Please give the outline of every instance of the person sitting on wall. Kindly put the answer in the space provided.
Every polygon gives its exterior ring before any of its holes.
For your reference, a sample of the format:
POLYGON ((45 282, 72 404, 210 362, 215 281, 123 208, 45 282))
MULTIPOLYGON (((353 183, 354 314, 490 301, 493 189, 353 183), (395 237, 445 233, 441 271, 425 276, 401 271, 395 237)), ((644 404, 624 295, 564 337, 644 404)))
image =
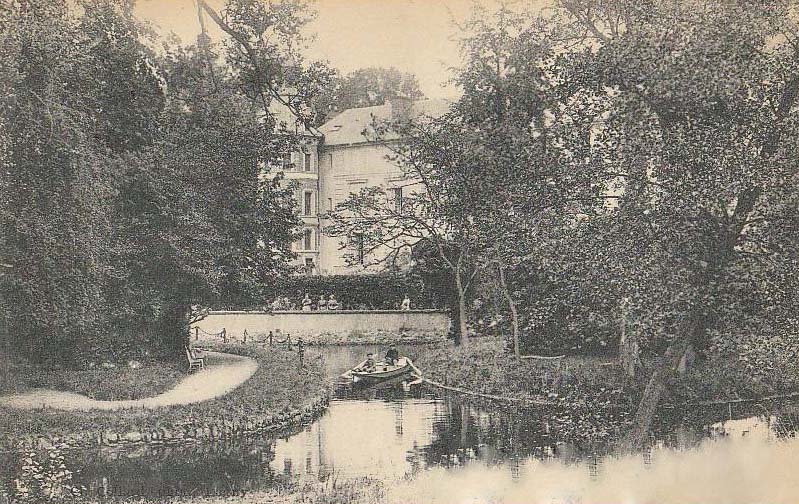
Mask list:
POLYGON ((401 304, 400 309, 403 311, 409 311, 410 309, 410 300, 407 294, 406 294, 401 304))
POLYGON ((305 296, 302 301, 302 311, 311 311, 312 307, 312 301, 309 296, 306 292, 305 296))
POLYGON ((328 301, 327 302, 327 306, 329 310, 337 310, 339 307, 338 301, 336 299, 334 294, 331 294, 328 301))
POLYGON ((324 296, 325 295, 320 295, 320 297, 318 301, 317 308, 319 310, 326 310, 327 308, 327 302, 324 296))
POLYGON ((281 301, 279 297, 276 297, 271 304, 271 307, 272 311, 277 311, 282 309, 281 305, 281 301))
POLYGON ((396 346, 392 345, 388 350, 385 355, 385 362, 390 365, 395 365, 399 358, 399 353, 396 346))

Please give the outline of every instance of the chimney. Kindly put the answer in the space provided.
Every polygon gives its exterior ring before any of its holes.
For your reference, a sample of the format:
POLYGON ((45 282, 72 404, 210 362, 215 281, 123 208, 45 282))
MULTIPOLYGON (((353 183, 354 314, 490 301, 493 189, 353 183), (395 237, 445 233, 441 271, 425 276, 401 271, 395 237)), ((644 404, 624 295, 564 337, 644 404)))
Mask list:
POLYGON ((411 111, 413 104, 413 100, 402 96, 393 96, 387 100, 391 109, 391 122, 408 122, 411 118, 411 111))

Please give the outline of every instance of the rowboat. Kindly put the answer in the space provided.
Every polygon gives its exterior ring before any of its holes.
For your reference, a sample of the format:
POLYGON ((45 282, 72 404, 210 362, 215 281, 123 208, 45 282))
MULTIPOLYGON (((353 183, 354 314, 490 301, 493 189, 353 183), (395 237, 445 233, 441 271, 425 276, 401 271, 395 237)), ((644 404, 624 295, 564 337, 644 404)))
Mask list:
POLYGON ((361 383, 366 385, 378 383, 407 375, 411 374, 415 370, 411 360, 401 356, 397 361, 395 365, 391 365, 384 362, 376 362, 374 371, 364 371, 360 370, 366 361, 363 362, 345 374, 350 375, 353 383, 361 383))

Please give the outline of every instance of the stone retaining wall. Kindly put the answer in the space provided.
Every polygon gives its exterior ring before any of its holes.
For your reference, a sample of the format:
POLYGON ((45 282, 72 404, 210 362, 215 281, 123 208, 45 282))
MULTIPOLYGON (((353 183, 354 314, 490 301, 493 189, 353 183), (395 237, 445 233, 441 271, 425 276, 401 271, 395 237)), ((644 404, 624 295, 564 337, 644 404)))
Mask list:
POLYGON ((121 433, 108 430, 99 432, 80 432, 44 435, 34 435, 2 439, 3 449, 48 449, 58 444, 64 444, 69 448, 89 448, 98 447, 121 448, 146 444, 154 446, 187 444, 197 442, 222 440, 245 436, 269 433, 283 433, 310 423, 317 419, 327 408, 329 403, 329 393, 325 390, 301 408, 266 416, 225 420, 188 422, 141 432, 135 431, 121 433))
POLYGON ((415 310, 405 311, 383 310, 337 310, 333 311, 215 311, 192 326, 192 338, 198 341, 218 341, 220 332, 224 329, 228 341, 243 342, 247 330, 247 342, 264 342, 271 330, 275 339, 283 340, 288 333, 294 341, 301 336, 306 344, 382 344, 403 342, 410 343, 425 343, 443 341, 449 332, 451 321, 447 311, 435 310, 415 310))

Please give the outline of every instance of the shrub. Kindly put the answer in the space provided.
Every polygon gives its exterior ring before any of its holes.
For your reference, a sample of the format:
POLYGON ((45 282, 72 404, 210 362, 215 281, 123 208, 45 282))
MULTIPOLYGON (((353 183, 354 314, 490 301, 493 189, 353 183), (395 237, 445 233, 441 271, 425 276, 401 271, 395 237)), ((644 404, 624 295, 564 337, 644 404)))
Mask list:
POLYGON ((57 445, 41 452, 32 451, 27 453, 21 458, 17 473, 7 491, 11 498, 11 502, 22 504, 29 503, 70 501, 80 496, 84 488, 72 484, 72 473, 66 466, 63 453, 64 445, 57 445))

